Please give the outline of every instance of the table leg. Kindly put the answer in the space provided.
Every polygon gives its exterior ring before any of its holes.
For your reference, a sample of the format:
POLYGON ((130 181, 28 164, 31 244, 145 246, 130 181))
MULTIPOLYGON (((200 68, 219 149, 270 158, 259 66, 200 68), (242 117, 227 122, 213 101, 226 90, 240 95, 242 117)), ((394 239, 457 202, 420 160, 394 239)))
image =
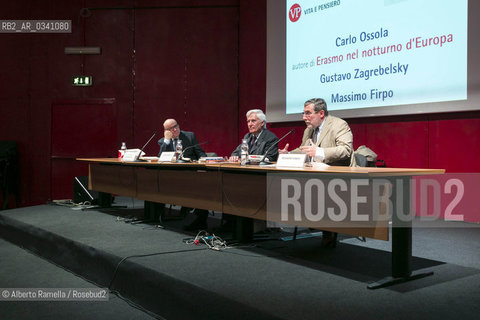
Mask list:
POLYGON ((234 238, 241 242, 251 242, 253 239, 253 229, 254 224, 253 223, 253 219, 251 218, 236 216, 234 234, 234 238))
POLYGON ((433 272, 412 272, 411 268, 412 252, 412 225, 413 213, 410 213, 411 207, 410 188, 411 176, 402 178, 390 179, 393 187, 392 202, 393 206, 392 223, 392 275, 375 282, 368 285, 367 288, 372 289, 376 289, 393 285, 399 283, 410 281, 433 275, 433 272))

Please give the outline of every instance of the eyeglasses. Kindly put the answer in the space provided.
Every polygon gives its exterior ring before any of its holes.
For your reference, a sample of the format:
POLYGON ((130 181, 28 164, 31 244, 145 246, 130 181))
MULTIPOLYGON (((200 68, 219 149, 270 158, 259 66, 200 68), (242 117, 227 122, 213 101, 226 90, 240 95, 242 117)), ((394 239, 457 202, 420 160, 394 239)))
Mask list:
POLYGON ((179 126, 178 123, 173 126, 164 130, 168 131, 172 131, 176 130, 179 126))
POLYGON ((308 117, 315 113, 318 113, 318 111, 313 112, 313 113, 309 111, 305 112, 302 112, 302 116, 303 115, 308 117))

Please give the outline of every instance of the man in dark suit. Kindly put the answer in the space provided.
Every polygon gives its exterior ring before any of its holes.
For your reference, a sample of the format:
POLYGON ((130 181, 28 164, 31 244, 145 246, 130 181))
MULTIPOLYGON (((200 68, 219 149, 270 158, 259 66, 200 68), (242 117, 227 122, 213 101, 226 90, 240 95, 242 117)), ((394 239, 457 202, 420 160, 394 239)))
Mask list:
POLYGON ((159 140, 158 143, 160 147, 159 156, 161 155, 163 151, 174 151, 179 139, 182 142, 183 150, 185 150, 183 157, 185 158, 189 158, 192 160, 197 160, 201 157, 206 157, 206 154, 202 148, 198 146, 198 142, 193 132, 181 131, 179 125, 175 119, 168 119, 163 123, 164 129, 164 137, 159 140))
MULTIPOLYGON (((253 109, 246 112, 247 124, 249 132, 245 135, 243 139, 246 139, 249 147, 248 151, 249 155, 265 155, 268 149, 268 152, 264 160, 272 161, 276 161, 278 157, 278 140, 277 136, 266 128, 266 117, 263 111, 259 109, 253 109)), ((228 231, 234 228, 235 217, 227 214, 223 214, 222 221, 223 230, 228 231)), ((241 143, 232 153, 229 159, 232 162, 238 162, 241 152, 241 143)), ((265 227, 263 224, 261 228, 265 227)))
MULTIPOLYGON (((249 147, 249 155, 263 155, 269 150, 265 158, 271 161, 276 161, 278 157, 278 147, 273 146, 278 143, 278 139, 274 133, 266 129, 266 117, 262 110, 258 109, 248 110, 246 115, 248 128, 249 132, 242 138, 247 140, 249 147)), ((239 161, 241 150, 241 144, 231 153, 230 161, 239 161)))
MULTIPOLYGON (((159 156, 165 151, 175 151, 177 143, 180 140, 184 149, 183 158, 188 158, 192 160, 197 160, 201 157, 206 157, 206 153, 204 151, 198 144, 198 142, 193 132, 181 131, 179 125, 175 119, 168 119, 163 123, 164 131, 164 137, 159 140, 158 143, 160 147, 159 156)), ((206 229, 206 222, 208 215, 208 211, 204 210, 194 209, 197 216, 193 224, 187 226, 184 228, 188 230, 201 229, 206 229)), ((185 216, 192 208, 182 207, 181 210, 181 215, 185 216)), ((158 215, 164 215, 164 204, 159 204, 160 211, 158 215)))

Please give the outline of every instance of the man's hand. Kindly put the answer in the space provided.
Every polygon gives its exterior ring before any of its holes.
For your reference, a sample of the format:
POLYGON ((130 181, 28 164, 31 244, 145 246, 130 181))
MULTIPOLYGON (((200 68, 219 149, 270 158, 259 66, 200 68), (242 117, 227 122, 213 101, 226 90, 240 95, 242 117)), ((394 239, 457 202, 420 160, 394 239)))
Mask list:
POLYGON ((279 154, 287 154, 288 152, 288 150, 289 144, 287 143, 284 148, 285 149, 280 149, 278 150, 279 154))
POLYGON ((169 130, 165 130, 164 135, 165 140, 171 140, 173 135, 171 131, 169 130))
POLYGON ((309 156, 311 157, 315 157, 316 154, 317 146, 313 145, 308 145, 310 146, 302 146, 299 148, 301 152, 305 153, 309 156))
POLYGON ((237 162, 239 161, 239 157, 237 156, 231 156, 228 161, 231 162, 237 162))

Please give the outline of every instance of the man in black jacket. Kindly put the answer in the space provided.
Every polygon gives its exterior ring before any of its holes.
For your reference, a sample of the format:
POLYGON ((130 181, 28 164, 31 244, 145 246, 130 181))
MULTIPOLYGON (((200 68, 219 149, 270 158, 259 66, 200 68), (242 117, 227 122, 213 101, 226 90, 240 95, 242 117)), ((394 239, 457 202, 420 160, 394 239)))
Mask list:
MULTIPOLYGON (((248 111, 246 115, 248 128, 249 132, 242 138, 247 140, 249 147, 249 155, 263 155, 269 150, 265 160, 276 161, 278 157, 278 147, 274 145, 278 143, 278 139, 274 133, 266 129, 266 117, 262 110, 258 109, 253 109, 248 111)), ((241 144, 231 153, 230 161, 239 161, 241 150, 241 144)))
MULTIPOLYGON (((175 151, 177 143, 180 139, 184 151, 183 158, 188 158, 192 160, 197 160, 201 157, 206 157, 206 153, 204 151, 199 145, 194 133, 186 131, 181 131, 179 125, 175 119, 166 119, 163 125, 164 129, 164 137, 159 140, 158 143, 160 147, 159 158, 164 151, 175 151)), ((197 216, 194 223, 185 227, 187 230, 202 229, 207 229, 206 221, 208 216, 208 210, 195 209, 195 213, 197 216)), ((184 216, 192 209, 187 207, 181 207, 181 215, 184 216)), ((160 212, 156 215, 164 215, 164 204, 159 204, 160 212)), ((157 220, 158 216, 153 218, 157 220)))
POLYGON ((198 146, 198 142, 193 132, 181 131, 179 125, 175 119, 168 119, 163 123, 164 129, 164 137, 159 140, 158 143, 160 147, 159 158, 163 151, 174 151, 178 140, 181 140, 184 152, 183 157, 185 158, 189 158, 192 160, 197 160, 201 157, 205 157, 207 155, 202 148, 198 146))
MULTIPOLYGON (((249 147, 248 151, 249 155, 259 155, 263 156, 268 151, 264 160, 271 161, 276 161, 278 157, 278 140, 277 136, 266 128, 266 117, 263 111, 259 109, 253 109, 246 112, 247 124, 249 132, 245 135, 243 139, 246 139, 249 147)), ((222 220, 222 226, 225 231, 229 231, 234 228, 234 217, 224 213, 222 220)), ((236 162, 238 161, 241 153, 241 143, 231 154, 229 161, 236 162)))

